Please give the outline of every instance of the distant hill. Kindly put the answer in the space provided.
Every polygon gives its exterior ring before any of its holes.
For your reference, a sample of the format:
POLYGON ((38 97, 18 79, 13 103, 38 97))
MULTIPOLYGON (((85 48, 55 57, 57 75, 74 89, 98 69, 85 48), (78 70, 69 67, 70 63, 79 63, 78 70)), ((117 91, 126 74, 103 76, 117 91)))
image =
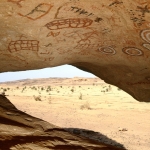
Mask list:
POLYGON ((100 84, 104 83, 104 81, 98 78, 87 78, 79 77, 76 77, 72 78, 48 78, 32 79, 27 79, 14 81, 8 82, 4 82, 0 83, 0 86, 6 85, 11 86, 15 86, 13 85, 20 86, 27 86, 40 85, 44 86, 51 85, 87 85, 96 84, 100 84))

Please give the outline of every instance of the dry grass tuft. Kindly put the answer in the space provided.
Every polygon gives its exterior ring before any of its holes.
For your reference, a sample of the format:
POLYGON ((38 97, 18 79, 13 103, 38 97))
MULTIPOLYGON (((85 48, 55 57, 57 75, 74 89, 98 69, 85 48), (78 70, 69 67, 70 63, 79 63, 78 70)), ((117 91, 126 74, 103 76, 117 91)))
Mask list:
POLYGON ((81 101, 83 97, 82 98, 82 94, 81 92, 79 98, 81 101))
POLYGON ((42 101, 41 98, 40 94, 39 96, 33 96, 36 102, 37 101, 42 101))
POLYGON ((87 100, 85 104, 84 102, 84 104, 80 106, 80 109, 84 110, 83 109, 91 110, 91 109, 90 105, 88 101, 87 100))

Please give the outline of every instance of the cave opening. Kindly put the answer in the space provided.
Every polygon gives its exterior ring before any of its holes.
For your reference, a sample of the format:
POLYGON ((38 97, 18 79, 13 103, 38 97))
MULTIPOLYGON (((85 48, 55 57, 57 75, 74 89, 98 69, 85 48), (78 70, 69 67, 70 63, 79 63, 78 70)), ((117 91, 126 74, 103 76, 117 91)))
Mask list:
MULTIPOLYGON (((44 135, 47 132, 57 132, 63 132, 62 129, 76 135, 77 135, 100 142, 122 148, 126 147, 128 149, 136 147, 133 143, 139 143, 139 138, 134 137, 140 137, 141 141, 147 141, 148 145, 149 131, 149 119, 144 119, 150 117, 148 112, 150 112, 150 105, 146 103, 142 103, 138 102, 129 95, 119 88, 109 84, 107 84, 102 80, 91 74, 82 71, 71 66, 64 66, 62 67, 55 67, 59 69, 54 72, 53 68, 40 70, 40 72, 36 70, 29 73, 26 72, 18 72, 21 74, 11 73, 6 73, 0 74, 0 93, 5 93, 5 96, 11 101, 5 103, 4 98, 0 103, 1 107, 3 110, 2 115, 5 114, 6 118, 1 117, 1 124, 7 125, 11 124, 14 130, 18 130, 24 133, 31 130, 31 128, 38 130, 44 130, 44 135), (45 123, 46 122, 39 121, 38 118, 39 118, 51 124, 49 129, 45 123), (8 79, 18 80, 17 81, 7 80, 8 79), (49 70, 53 70, 50 74, 49 70), (32 75, 36 75, 34 79, 32 75), (58 126, 62 128, 58 130, 58 126), (75 69, 73 72, 71 68, 75 69), (9 120, 13 117, 12 121, 9 120), (30 76, 24 76, 26 74, 30 76), (4 82, 5 79, 8 82, 4 82), (132 139, 133 142, 129 141, 132 139), (7 79, 7 74, 9 74, 7 79), (24 78, 17 78, 22 77, 24 78)), ((20 137, 16 137, 16 141, 11 141, 15 143, 19 142, 21 145, 23 141, 19 141, 20 137)), ((32 139, 30 135, 28 139, 23 139, 27 142, 32 142, 32 139)), ((49 137, 45 137, 42 140, 49 140, 54 141, 49 137)), ((35 139, 40 140, 38 136, 36 135, 35 139)), ((59 141, 64 142, 57 137, 59 141)), ((140 147, 143 147, 142 143, 140 147)))

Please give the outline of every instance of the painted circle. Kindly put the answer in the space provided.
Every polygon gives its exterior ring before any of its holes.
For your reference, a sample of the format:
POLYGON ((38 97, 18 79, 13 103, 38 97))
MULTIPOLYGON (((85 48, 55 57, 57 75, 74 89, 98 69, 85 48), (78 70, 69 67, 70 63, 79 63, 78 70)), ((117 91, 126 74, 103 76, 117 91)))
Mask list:
POLYGON ((110 47, 99 47, 99 51, 105 54, 111 55, 115 55, 116 54, 116 50, 114 48, 110 47))
POLYGON ((143 30, 141 33, 141 35, 142 39, 149 43, 150 43, 150 29, 145 29, 147 30, 143 30))
POLYGON ((150 44, 143 44, 143 47, 148 48, 146 49, 150 50, 150 44))
POLYGON ((123 48, 123 52, 128 55, 133 56, 142 56, 144 54, 143 51, 137 48, 133 47, 125 47, 127 48, 123 48))

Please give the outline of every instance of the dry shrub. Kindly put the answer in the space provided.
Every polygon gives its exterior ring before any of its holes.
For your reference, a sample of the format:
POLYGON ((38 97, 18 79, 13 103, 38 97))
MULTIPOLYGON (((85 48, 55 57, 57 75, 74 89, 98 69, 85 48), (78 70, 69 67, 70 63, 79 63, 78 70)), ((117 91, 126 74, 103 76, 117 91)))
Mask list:
POLYGON ((89 102, 87 100, 87 102, 80 106, 80 109, 84 110, 83 109, 91 110, 91 108, 89 102))
POLYGON ((41 98, 40 94, 39 96, 33 96, 36 102, 37 101, 42 101, 41 98))
POLYGON ((71 89, 72 92, 74 92, 74 89, 71 89))
POLYGON ((82 93, 80 93, 79 99, 82 100, 82 93))

